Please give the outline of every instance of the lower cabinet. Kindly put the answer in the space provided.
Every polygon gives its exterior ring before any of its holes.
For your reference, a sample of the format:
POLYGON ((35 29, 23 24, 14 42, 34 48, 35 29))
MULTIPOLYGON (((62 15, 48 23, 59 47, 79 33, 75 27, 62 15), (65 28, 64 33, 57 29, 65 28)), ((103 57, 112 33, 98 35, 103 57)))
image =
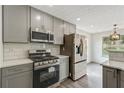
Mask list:
POLYGON ((123 71, 119 69, 109 67, 103 66, 103 88, 124 88, 124 71, 123 71))
POLYGON ((2 80, 2 87, 5 88, 31 88, 32 86, 32 71, 27 71, 29 72, 25 72, 12 75, 4 77, 2 80))
POLYGON ((16 66, 7 68, 3 68, 2 71, 3 75, 2 73, 2 87, 5 88, 32 88, 33 84, 32 86, 33 77, 32 64, 25 64, 27 65, 16 66))
POLYGON ((65 58, 60 58, 60 82, 69 77, 69 57, 63 57, 65 58))
POLYGON ((117 82, 118 77, 117 76, 117 70, 113 68, 103 67, 103 88, 117 88, 118 83, 117 82))
POLYGON ((124 71, 120 71, 119 76, 119 84, 120 88, 124 88, 124 71))
POLYGON ((0 89, 2 86, 2 81, 1 78, 2 80, 1 76, 2 78, 1 67, 0 70, 0 89))

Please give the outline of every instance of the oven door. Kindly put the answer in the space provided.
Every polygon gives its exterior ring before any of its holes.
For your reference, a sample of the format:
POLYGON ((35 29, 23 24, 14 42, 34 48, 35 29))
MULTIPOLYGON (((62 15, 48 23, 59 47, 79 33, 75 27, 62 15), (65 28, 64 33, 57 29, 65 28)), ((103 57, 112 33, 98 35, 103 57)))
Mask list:
POLYGON ((46 33, 41 32, 31 31, 31 42, 48 42, 48 34, 46 33))
POLYGON ((39 69, 34 71, 33 76, 33 87, 36 88, 44 88, 48 87, 53 84, 59 81, 59 65, 55 65, 53 66, 52 66, 44 68, 39 69))

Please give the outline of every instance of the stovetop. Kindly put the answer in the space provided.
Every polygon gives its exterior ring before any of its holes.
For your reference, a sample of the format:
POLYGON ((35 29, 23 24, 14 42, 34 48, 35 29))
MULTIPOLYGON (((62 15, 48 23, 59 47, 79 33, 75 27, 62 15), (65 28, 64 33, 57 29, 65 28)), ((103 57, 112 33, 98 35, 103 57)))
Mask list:
POLYGON ((35 57, 29 58, 33 61, 36 62, 47 61, 56 59, 60 59, 58 57, 52 56, 47 56, 43 57, 35 57))

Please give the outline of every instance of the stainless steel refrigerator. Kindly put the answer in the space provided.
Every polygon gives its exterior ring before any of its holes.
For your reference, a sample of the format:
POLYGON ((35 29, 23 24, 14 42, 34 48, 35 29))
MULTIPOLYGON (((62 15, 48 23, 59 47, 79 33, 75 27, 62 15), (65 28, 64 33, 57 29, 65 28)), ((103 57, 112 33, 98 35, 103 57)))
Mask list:
POLYGON ((86 74, 86 66, 87 62, 86 64, 87 58, 87 42, 86 37, 78 34, 72 34, 68 35, 64 35, 64 45, 61 45, 60 50, 60 54, 69 56, 70 60, 69 65, 70 73, 70 77, 74 80, 76 80, 80 78, 86 74))

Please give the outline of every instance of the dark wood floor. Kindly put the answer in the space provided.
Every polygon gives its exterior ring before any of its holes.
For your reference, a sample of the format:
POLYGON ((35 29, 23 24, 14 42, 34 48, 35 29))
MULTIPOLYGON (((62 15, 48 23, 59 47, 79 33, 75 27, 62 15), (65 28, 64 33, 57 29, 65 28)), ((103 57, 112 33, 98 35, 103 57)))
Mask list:
POLYGON ((102 66, 98 64, 94 63, 91 63, 87 65, 87 75, 86 75, 80 79, 76 81, 75 82, 70 79, 68 79, 64 81, 60 84, 59 88, 102 88, 102 66))

